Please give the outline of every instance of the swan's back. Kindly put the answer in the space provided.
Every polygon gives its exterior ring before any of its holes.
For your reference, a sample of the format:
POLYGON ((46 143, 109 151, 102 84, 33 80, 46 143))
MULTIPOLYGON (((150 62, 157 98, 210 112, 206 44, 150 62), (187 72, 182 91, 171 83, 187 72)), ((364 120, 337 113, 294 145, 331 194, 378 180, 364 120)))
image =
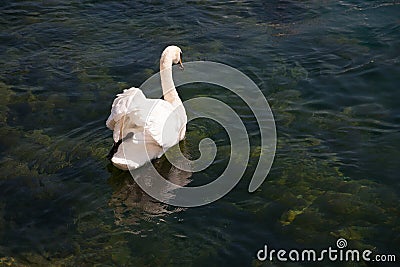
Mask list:
POLYGON ((113 136, 115 143, 122 139, 124 144, 120 146, 125 147, 125 154, 119 150, 112 159, 113 163, 124 164, 122 162, 136 167, 140 166, 153 158, 161 156, 165 150, 178 143, 185 135, 185 128, 187 120, 185 111, 183 107, 182 103, 173 105, 165 100, 157 99, 147 99, 141 90, 135 87, 124 90, 122 94, 118 94, 112 105, 111 113, 106 123, 107 127, 114 131, 113 136), (123 140, 129 133, 133 133, 133 137, 127 140, 123 140), (136 164, 138 160, 142 164, 136 164), (146 152, 145 145, 149 151, 146 152), (129 162, 124 158, 129 158, 129 162))

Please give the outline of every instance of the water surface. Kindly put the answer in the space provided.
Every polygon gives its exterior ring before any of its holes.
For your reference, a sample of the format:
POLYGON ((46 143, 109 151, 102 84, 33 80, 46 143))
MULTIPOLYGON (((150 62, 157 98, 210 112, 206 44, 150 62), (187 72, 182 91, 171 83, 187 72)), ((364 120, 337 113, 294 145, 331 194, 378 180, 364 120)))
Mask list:
MULTIPOLYGON (((370 249, 377 253, 397 253, 400 245, 399 147, 400 141, 399 75, 400 71, 400 3, 396 1, 167 1, 53 1, 5 1, 0 8, 0 137, 0 263, 19 265, 96 265, 169 266, 260 266, 255 253, 266 244, 272 248, 324 248, 334 245, 338 237, 347 238, 350 248, 370 249), (251 77, 269 101, 276 120, 278 139, 276 158, 267 180, 254 194, 248 194, 247 188, 259 155, 259 132, 256 121, 242 101, 222 88, 203 84, 177 89, 184 100, 199 96, 209 96, 222 100, 238 112, 250 133, 252 155, 245 176, 232 192, 217 202, 199 208, 181 209, 157 203, 140 190, 129 174, 116 169, 104 158, 112 142, 111 133, 104 125, 115 93, 131 86, 138 86, 158 70, 158 60, 163 49, 171 43, 182 47, 184 61, 205 60, 220 62, 236 68, 251 77)), ((200 118, 188 124, 187 139, 180 145, 189 157, 196 158, 198 141, 209 136, 219 145, 217 160, 206 170, 192 174, 176 170, 164 158, 154 163, 164 176, 197 185, 213 180, 225 169, 229 155, 229 140, 220 125, 200 118)))

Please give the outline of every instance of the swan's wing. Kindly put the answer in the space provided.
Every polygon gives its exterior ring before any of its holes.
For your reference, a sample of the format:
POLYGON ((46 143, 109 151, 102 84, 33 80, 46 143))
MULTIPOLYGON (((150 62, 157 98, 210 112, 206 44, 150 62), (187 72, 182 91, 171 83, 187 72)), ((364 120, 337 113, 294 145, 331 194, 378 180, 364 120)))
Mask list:
POLYGON ((180 134, 182 129, 186 123, 186 114, 184 110, 182 105, 176 108, 175 108, 168 102, 160 99, 156 100, 148 99, 148 103, 152 105, 151 106, 147 114, 145 124, 145 135, 149 135, 162 147, 166 149, 178 143, 180 139, 180 134))
POLYGON ((143 104, 146 100, 146 98, 140 89, 132 87, 132 88, 124 90, 123 93, 117 95, 117 96, 113 102, 111 110, 111 113, 106 122, 107 127, 112 130, 114 130, 113 137, 114 141, 116 142, 120 139, 128 134, 128 131, 122 134, 121 132, 122 128, 126 129, 128 125, 144 126, 143 119, 139 117, 141 112, 138 112, 143 109, 143 104))

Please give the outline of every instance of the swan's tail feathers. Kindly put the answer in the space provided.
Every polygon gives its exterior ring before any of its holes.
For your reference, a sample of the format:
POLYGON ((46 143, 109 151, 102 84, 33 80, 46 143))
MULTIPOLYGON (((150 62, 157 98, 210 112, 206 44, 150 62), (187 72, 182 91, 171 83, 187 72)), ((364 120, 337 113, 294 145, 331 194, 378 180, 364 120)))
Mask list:
POLYGON ((112 147, 107 156, 105 157, 110 160, 111 160, 114 155, 118 150, 119 147, 122 142, 122 140, 117 141, 119 142, 114 142, 112 147))
POLYGON ((146 99, 143 93, 140 89, 132 87, 132 88, 124 90, 123 93, 117 95, 117 96, 113 102, 111 109, 111 112, 106 122, 106 125, 109 129, 114 131, 113 138, 115 142, 125 137, 128 132, 128 128, 133 128, 137 126, 144 126, 144 122, 147 115, 146 110, 147 106, 146 99))
POLYGON ((113 102, 110 115, 106 122, 107 127, 113 130, 115 125, 115 122, 119 121, 122 117, 131 112, 142 108, 143 102, 145 102, 146 98, 141 90, 137 88, 132 87, 132 88, 123 90, 123 93, 117 95, 113 102))

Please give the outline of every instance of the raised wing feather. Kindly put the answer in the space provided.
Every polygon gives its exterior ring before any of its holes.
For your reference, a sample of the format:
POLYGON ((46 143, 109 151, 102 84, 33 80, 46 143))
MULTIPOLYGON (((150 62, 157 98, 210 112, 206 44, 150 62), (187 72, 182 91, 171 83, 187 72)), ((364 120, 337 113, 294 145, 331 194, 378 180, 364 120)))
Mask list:
POLYGON ((132 87, 132 88, 124 90, 123 93, 117 95, 116 99, 113 102, 111 110, 111 113, 106 122, 107 127, 112 130, 114 130, 113 134, 113 138, 115 142, 117 142, 124 137, 131 131, 127 130, 136 126, 144 126, 144 118, 140 118, 140 111, 144 109, 143 105, 146 101, 146 98, 140 89, 132 87))

